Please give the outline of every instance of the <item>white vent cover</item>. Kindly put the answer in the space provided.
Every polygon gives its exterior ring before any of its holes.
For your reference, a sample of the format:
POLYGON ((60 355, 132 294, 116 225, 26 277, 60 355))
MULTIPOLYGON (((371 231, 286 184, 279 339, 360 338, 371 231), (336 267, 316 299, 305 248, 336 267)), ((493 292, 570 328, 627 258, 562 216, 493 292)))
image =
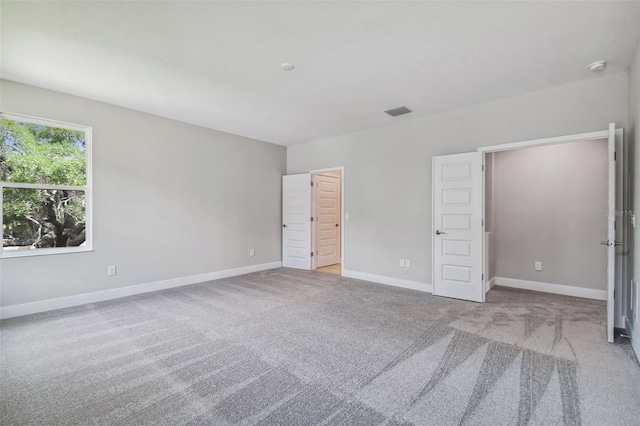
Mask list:
POLYGON ((405 106, 400 106, 392 108, 382 111, 389 115, 394 117, 412 112, 412 111, 405 106))

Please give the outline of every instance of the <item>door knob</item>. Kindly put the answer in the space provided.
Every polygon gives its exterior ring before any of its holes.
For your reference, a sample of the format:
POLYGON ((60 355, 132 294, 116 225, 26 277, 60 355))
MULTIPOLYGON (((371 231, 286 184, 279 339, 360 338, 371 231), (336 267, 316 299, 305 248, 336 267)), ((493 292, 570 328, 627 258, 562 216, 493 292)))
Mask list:
POLYGON ((285 224, 283 224, 282 227, 285 228, 288 226, 285 224))
POLYGON ((436 229, 435 234, 438 235, 445 234, 445 232, 437 230, 436 229))
POLYGON ((338 225, 340 224, 335 224, 336 227, 340 226, 338 225))

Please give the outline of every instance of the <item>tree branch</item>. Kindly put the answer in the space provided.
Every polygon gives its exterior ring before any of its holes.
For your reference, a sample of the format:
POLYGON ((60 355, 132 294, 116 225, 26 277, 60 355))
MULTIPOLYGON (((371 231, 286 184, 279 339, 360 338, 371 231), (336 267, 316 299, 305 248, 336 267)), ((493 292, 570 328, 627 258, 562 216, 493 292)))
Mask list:
POLYGON ((42 237, 42 224, 41 224, 35 219, 31 217, 27 216, 25 216, 28 220, 34 223, 38 226, 38 239, 39 241, 42 237))

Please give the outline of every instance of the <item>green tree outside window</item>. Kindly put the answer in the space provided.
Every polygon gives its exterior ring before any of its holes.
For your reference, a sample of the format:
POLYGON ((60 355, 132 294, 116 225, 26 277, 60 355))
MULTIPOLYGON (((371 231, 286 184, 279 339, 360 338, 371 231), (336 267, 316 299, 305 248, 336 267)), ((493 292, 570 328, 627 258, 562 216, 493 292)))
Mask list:
POLYGON ((87 183, 86 132, 17 121, 3 118, 0 124, 0 135, 2 142, 0 149, 0 177, 3 184, 2 220, 3 224, 3 250, 64 247, 72 247, 84 245, 86 240, 86 193, 83 188, 87 183))

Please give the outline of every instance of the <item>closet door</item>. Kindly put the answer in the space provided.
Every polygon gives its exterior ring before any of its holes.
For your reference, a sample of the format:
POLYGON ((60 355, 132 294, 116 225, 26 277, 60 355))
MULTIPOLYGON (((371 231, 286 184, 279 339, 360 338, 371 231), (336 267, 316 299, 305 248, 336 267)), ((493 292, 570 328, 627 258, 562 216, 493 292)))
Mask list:
POLYGON ((484 302, 484 290, 482 272, 482 241, 482 152, 468 153, 433 157, 433 233, 432 237, 433 263, 433 295, 442 296, 479 302, 484 302))
POLYGON ((311 270, 311 174, 300 174, 283 176, 282 186, 283 190, 282 247, 282 261, 284 267, 311 270))
POLYGON ((615 287, 616 249, 616 245, 621 243, 616 243, 616 154, 615 123, 609 124, 608 149, 608 159, 609 163, 608 172, 608 228, 606 246, 607 244, 607 256, 608 260, 607 265, 607 341, 613 344, 614 338, 615 287))

